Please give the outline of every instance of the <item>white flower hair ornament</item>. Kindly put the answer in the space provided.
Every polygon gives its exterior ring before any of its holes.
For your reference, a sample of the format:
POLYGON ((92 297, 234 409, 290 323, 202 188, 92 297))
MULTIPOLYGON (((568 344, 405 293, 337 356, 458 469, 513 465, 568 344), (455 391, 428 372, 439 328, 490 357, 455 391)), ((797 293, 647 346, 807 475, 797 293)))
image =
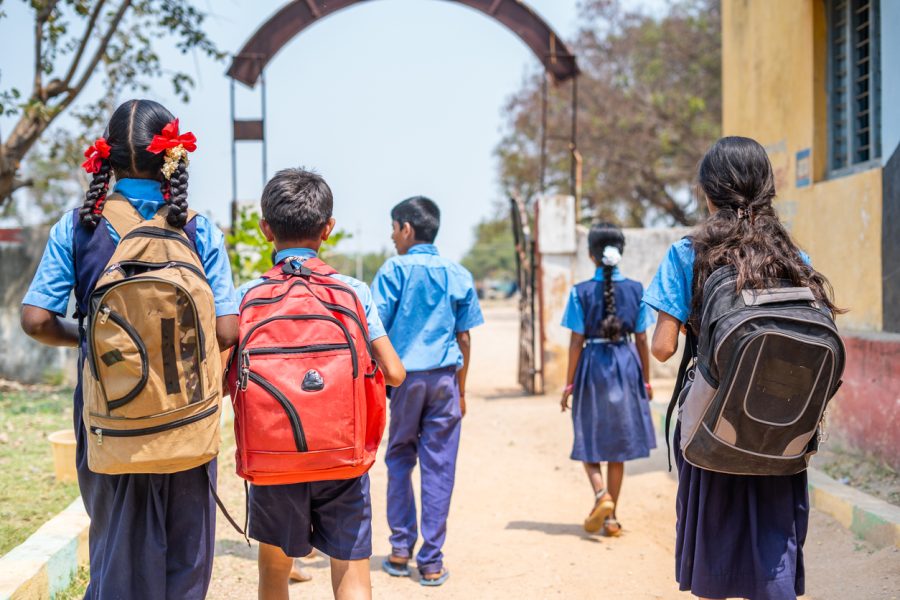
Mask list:
POLYGON ((606 246, 604 249, 602 259, 601 261, 603 265, 611 267, 617 266, 621 260, 622 256, 621 252, 616 246, 606 246))

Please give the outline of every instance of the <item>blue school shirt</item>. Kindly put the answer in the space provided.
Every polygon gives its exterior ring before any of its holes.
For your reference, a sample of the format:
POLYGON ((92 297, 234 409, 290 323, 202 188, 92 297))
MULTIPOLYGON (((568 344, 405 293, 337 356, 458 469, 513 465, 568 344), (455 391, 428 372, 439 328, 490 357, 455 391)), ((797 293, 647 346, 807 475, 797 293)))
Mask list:
MULTIPOLYGON (((575 286, 572 287, 561 323, 562 327, 569 329, 578 334, 584 334, 586 330, 585 315, 584 309, 580 300, 575 286)), ((635 324, 634 333, 644 333, 655 321, 655 317, 650 309, 641 303, 635 324)), ((604 267, 598 267, 593 278, 594 281, 603 282, 605 278, 604 267)), ((626 280, 617 267, 613 271, 612 278, 613 282, 626 280)))
MULTIPOLYGON (((52 227, 46 247, 36 273, 22 304, 36 306, 64 316, 71 292, 75 285, 75 273, 73 256, 74 246, 74 225, 72 211, 67 211, 59 221, 52 227)), ((238 303, 233 284, 230 263, 225 246, 224 234, 204 216, 199 214, 195 217, 196 227, 196 247, 215 300, 216 316, 238 314, 238 303)), ((159 182, 154 180, 125 178, 117 182, 113 191, 123 195, 138 211, 144 219, 150 220, 165 203, 159 182)), ((113 240, 117 244, 120 238, 112 227, 107 226, 113 240)))
MULTIPOLYGON (((341 274, 335 274, 330 277, 347 285, 353 289, 365 310, 370 342, 387 335, 375 306, 370 289, 365 283, 354 278, 341 274)), ((317 251, 309 248, 292 248, 282 250, 277 253, 275 259, 276 264, 280 263, 291 257, 296 257, 304 261, 317 256, 317 251)), ((258 278, 240 286, 237 293, 241 301, 249 290, 261 284, 265 279, 258 278)))
MULTIPOLYGON (((670 247, 650 285, 644 294, 643 302, 655 310, 669 314, 682 323, 686 323, 690 315, 692 298, 693 272, 695 253, 689 238, 683 238, 670 247)), ((800 251, 801 258, 807 263, 811 265, 810 257, 804 252, 800 251)))
POLYGON ((373 282, 373 294, 379 313, 393 345, 397 351, 406 370, 412 372, 449 367, 462 368, 463 358, 456 339, 456 333, 467 331, 484 322, 471 274, 459 264, 441 257, 433 244, 417 244, 409 249, 407 254, 390 258, 378 271, 373 282))

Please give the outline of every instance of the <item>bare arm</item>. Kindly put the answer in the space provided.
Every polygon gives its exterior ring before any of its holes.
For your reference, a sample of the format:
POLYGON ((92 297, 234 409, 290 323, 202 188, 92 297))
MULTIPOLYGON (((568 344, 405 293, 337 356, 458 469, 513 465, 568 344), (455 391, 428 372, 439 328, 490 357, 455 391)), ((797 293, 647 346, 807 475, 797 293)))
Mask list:
POLYGON ((238 315, 227 315, 216 318, 216 334, 220 351, 228 350, 238 342, 238 332, 239 322, 238 315))
POLYGON ((371 343, 374 356, 373 357, 376 361, 384 374, 386 384, 395 387, 401 385, 405 379, 406 375, 405 369, 388 336, 383 336, 376 339, 371 343))
POLYGON ((460 398, 460 404, 462 415, 465 416, 466 412, 465 390, 467 374, 470 360, 471 342, 471 337, 469 331, 464 331, 456 333, 456 339, 463 357, 463 364, 457 373, 458 383, 460 398))
POLYGON ((652 355, 661 362, 665 362, 675 354, 678 348, 678 337, 682 322, 665 312, 659 312, 657 325, 653 336, 651 348, 652 355))
POLYGON ((573 332, 570 339, 566 384, 566 388, 563 392, 561 402, 561 409, 564 413, 569 407, 569 398, 572 394, 569 386, 573 385, 578 363, 583 350, 585 335, 573 332))
POLYGON ((67 320, 56 314, 45 309, 29 305, 24 305, 21 314, 21 326, 25 333, 41 343, 54 346, 77 347, 79 342, 78 326, 75 322, 67 320))
POLYGON ((643 376, 649 398, 653 400, 653 391, 650 385, 651 376, 650 373, 650 356, 648 340, 645 332, 635 333, 635 342, 642 367, 643 376))

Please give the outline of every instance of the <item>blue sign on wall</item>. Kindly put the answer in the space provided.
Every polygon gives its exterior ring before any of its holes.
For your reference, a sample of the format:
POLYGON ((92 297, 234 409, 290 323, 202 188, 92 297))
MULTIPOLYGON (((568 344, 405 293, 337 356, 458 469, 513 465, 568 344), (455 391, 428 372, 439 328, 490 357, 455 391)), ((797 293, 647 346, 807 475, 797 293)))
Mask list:
POLYGON ((796 188, 808 187, 811 182, 811 150, 807 148, 796 153, 796 188))

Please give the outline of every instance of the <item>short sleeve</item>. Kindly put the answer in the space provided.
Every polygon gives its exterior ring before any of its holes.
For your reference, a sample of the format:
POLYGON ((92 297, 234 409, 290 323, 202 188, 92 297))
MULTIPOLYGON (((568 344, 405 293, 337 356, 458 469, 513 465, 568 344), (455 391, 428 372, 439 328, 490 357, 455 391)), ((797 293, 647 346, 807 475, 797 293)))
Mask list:
POLYGON ((471 275, 467 272, 463 273, 465 280, 465 291, 461 300, 456 303, 455 310, 455 332, 458 333, 468 331, 484 323, 484 319, 481 311, 477 293, 471 275))
POLYGON ((370 288, 364 283, 356 280, 346 282, 351 284, 361 303, 365 312, 370 340, 373 341, 387 335, 383 324, 373 298, 370 288))
POLYGON ((22 304, 39 307, 64 316, 68 306, 70 294, 75 285, 75 273, 73 252, 74 234, 73 212, 67 212, 51 229, 46 247, 33 279, 27 292, 23 299, 22 304))
POLYGON ((373 281, 371 291, 375 307, 382 323, 382 327, 387 331, 391 328, 400 298, 402 289, 402 279, 398 267, 394 261, 389 260, 378 270, 373 281))
POLYGON ((643 303, 655 310, 667 313, 683 323, 687 321, 690 314, 690 307, 692 291, 693 267, 693 252, 688 240, 682 240, 670 247, 657 272, 646 291, 643 298, 643 303))
POLYGON ((577 334, 585 334, 586 329, 584 309, 578 297, 576 288, 572 287, 561 322, 561 326, 570 330, 577 334))
POLYGON ((239 302, 237 294, 234 288, 230 263, 225 244, 224 234, 204 216, 197 215, 197 228, 196 245, 210 286, 214 296, 216 313, 216 317, 239 313, 239 302))

